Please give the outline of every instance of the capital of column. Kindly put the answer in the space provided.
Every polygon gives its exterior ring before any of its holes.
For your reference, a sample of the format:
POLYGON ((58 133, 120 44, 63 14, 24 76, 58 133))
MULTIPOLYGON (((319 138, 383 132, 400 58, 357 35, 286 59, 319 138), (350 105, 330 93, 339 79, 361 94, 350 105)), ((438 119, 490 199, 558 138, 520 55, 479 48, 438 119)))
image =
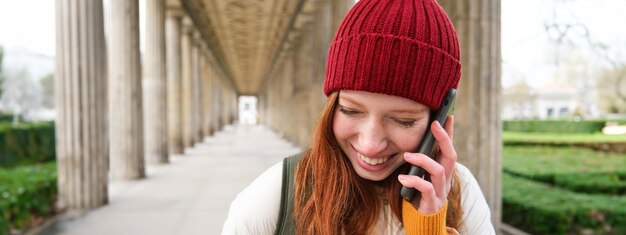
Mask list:
POLYGON ((166 9, 178 9, 182 11, 182 5, 181 0, 165 0, 166 9))
POLYGON ((168 6, 166 8, 166 14, 167 18, 173 18, 180 19, 184 17, 185 15, 185 13, 183 9, 178 7, 174 7, 168 6))
POLYGON ((195 30, 193 21, 190 16, 185 15, 182 19, 182 33, 185 34, 193 35, 193 34, 195 30))
POLYGON ((205 49, 207 48, 207 44, 202 34, 199 29, 196 29, 193 34, 193 36, 197 46, 201 49, 205 49))

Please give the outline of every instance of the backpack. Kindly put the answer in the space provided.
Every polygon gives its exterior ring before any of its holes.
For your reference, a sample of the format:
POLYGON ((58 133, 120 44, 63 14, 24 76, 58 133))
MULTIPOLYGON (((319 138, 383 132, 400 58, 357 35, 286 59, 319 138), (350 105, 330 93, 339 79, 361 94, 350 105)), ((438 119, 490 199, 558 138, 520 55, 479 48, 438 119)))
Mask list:
MULTIPOLYGON (((275 235, 289 235, 296 234, 296 224, 293 215, 293 209, 294 189, 295 191, 294 182, 294 178, 296 167, 303 153, 297 154, 283 159, 283 165, 281 193, 281 197, 279 213, 277 222, 276 226, 275 235)), ((449 207, 448 211, 452 210, 449 207)))
POLYGON ((293 215, 293 204, 295 187, 294 186, 294 177, 297 164, 302 154, 301 153, 283 159, 283 165, 281 193, 281 197, 279 213, 275 233, 275 235, 279 235, 296 234, 296 224, 293 215))

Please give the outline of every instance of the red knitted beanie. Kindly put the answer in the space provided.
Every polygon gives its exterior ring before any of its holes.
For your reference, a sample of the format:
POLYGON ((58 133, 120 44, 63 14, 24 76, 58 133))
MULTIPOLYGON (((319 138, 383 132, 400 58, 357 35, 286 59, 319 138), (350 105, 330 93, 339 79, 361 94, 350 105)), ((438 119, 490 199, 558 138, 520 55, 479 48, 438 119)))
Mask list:
POLYGON ((324 92, 327 96, 336 90, 358 90, 392 95, 407 98, 428 106, 433 110, 438 109, 443 98, 448 89, 457 87, 461 76, 460 51, 456 32, 449 18, 435 0, 361 0, 352 7, 343 20, 329 48, 325 77, 324 92))

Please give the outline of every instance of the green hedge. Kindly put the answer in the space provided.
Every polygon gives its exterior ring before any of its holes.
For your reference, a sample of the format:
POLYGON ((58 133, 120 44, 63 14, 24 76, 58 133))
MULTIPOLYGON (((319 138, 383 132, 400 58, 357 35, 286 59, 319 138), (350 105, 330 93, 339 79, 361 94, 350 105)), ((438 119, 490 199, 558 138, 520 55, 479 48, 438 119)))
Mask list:
POLYGON ((7 113, 0 113, 0 123, 5 122, 12 122, 13 120, 13 114, 7 113))
POLYGON ((599 173, 622 173, 626 172, 626 154, 616 153, 605 153, 591 150, 587 148, 575 147, 532 146, 505 146, 503 149, 503 168, 515 172, 526 175, 546 175, 576 173, 584 173, 588 174, 599 173))
POLYGON ((580 121, 564 120, 507 120, 503 122, 503 131, 526 132, 539 132, 562 133, 588 133, 601 132, 603 127, 605 126, 606 120, 584 120, 580 121))
POLYGON ((0 167, 8 167, 23 164, 29 164, 49 161, 55 159, 55 135, 54 124, 51 122, 41 122, 39 123, 29 123, 21 124, 15 127, 7 123, 0 124, 0 167))
POLYGON ((9 228, 18 229, 22 229, 30 223, 33 215, 40 216, 46 216, 54 213, 54 206, 57 195, 56 179, 57 175, 55 162, 49 162, 49 163, 15 167, 16 168, 4 169, 0 168, 0 234, 7 233, 9 228))
POLYGON ((613 173, 606 173, 604 174, 572 174, 556 175, 554 178, 554 184, 558 186, 572 191, 593 194, 625 195, 626 195, 626 173, 617 174, 613 173))
POLYGON ((580 234, 584 230, 593 230, 593 234, 626 234, 626 197, 622 196, 592 195, 576 193, 552 187, 548 185, 504 173, 502 178, 503 188, 503 221, 531 233, 536 234, 580 234))
POLYGON ((569 147, 525 146, 507 146, 504 148, 503 171, 507 173, 525 178, 550 184, 573 191, 594 194, 606 194, 623 195, 626 191, 626 154, 610 153, 603 153, 584 148, 569 147))
POLYGON ((574 192, 593 194, 625 195, 626 195, 626 173, 622 172, 618 173, 580 173, 558 174, 525 174, 518 172, 512 171, 509 169, 504 169, 504 172, 516 176, 548 184, 574 192))

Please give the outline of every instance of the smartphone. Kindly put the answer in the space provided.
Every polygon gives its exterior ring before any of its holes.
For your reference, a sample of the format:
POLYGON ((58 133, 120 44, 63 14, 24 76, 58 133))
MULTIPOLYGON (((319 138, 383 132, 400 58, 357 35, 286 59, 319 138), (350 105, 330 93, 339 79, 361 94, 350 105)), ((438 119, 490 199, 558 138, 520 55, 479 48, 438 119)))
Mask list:
MULTIPOLYGON (((439 122, 444 127, 448 116, 452 113, 453 109, 454 101, 456 95, 456 91, 454 88, 450 88, 446 94, 439 109, 435 114, 434 119, 439 122)), ((426 155, 430 155, 432 151, 434 145, 435 139, 430 129, 430 125, 427 126, 426 131, 419 147, 419 152, 426 155)), ((403 186, 400 193, 403 198, 408 201, 412 201, 416 193, 420 194, 416 189, 403 186)), ((424 169, 418 166, 412 165, 408 174, 408 175, 412 175, 428 179, 427 174, 424 169)))

